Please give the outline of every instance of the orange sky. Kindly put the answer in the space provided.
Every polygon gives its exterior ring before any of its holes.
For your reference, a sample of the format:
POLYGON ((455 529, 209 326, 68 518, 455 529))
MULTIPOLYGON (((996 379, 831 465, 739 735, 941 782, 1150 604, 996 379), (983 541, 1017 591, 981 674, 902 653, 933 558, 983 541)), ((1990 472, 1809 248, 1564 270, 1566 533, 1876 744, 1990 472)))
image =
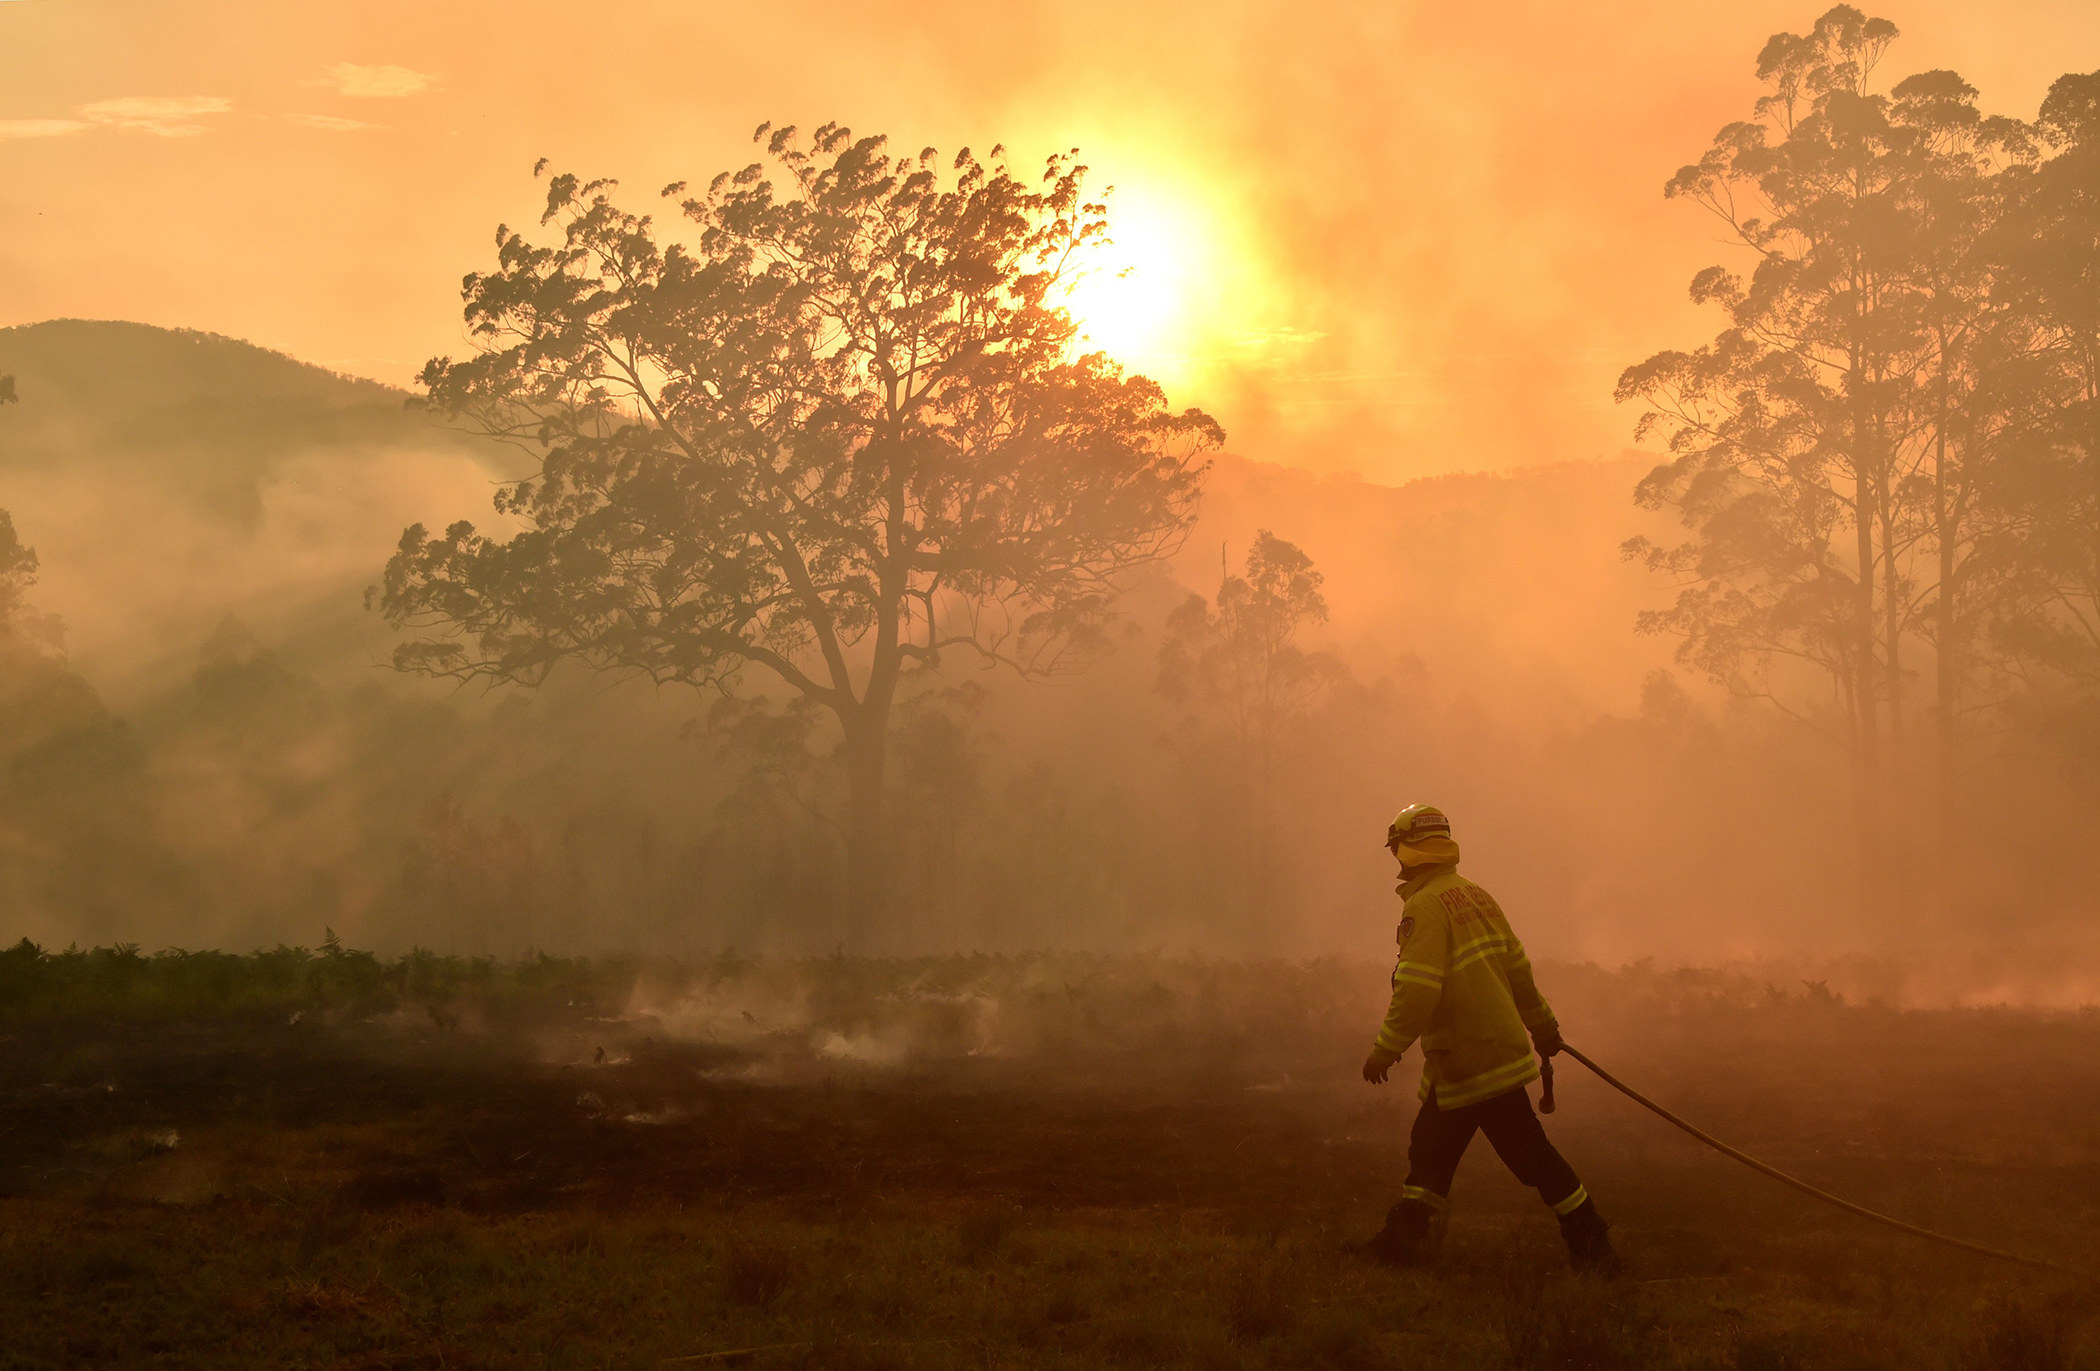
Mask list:
MULTIPOLYGON (((1241 454, 1385 479, 1591 456, 1624 448, 1632 419, 1608 400, 1617 370, 1659 347, 1696 341, 1710 325, 1683 301, 1688 275, 1721 252, 1695 211, 1660 200, 1661 182, 1754 98, 1754 53, 1775 28, 1806 29, 1822 6, 1757 0, 1515 0, 1499 5, 978 0, 919 4, 397 0, 0 0, 0 325, 58 316, 119 317, 226 332, 353 372, 402 381, 431 353, 459 349, 457 279, 488 261, 493 225, 534 215, 533 161, 625 180, 637 205, 674 178, 698 182, 749 159, 748 132, 762 119, 890 132, 900 148, 1008 145, 1022 162, 1076 144, 1118 195, 1150 260, 1149 289, 1173 297, 1169 328, 1131 359, 1223 418, 1241 454)), ((2005 112, 2029 114, 2054 75, 2100 67, 2100 7, 2089 0, 1907 0, 1873 8, 1904 28, 1891 70, 1955 66, 2005 112)))

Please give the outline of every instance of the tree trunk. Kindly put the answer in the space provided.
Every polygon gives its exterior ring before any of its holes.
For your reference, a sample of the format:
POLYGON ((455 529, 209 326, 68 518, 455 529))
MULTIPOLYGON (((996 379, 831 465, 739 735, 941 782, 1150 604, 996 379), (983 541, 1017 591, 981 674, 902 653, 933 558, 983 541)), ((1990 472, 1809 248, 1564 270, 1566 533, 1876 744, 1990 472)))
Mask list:
POLYGON ((1252 801, 1248 811, 1253 827, 1249 849, 1252 862, 1251 894, 1246 947, 1247 952, 1268 951, 1274 944, 1277 910, 1271 793, 1274 784, 1273 733, 1277 722, 1271 717, 1262 722, 1256 755, 1252 801))
POLYGON ((1881 834, 1883 801, 1878 696, 1881 687, 1876 634, 1876 562, 1873 532, 1872 481, 1865 471, 1864 453, 1855 452, 1855 514, 1858 585, 1855 611, 1856 657, 1852 673, 1855 683, 1856 824, 1859 854, 1861 911, 1871 924, 1878 920, 1882 905, 1881 834))
POLYGON ((1940 368, 1934 449, 1934 512, 1937 561, 1937 597, 1935 607, 1935 719, 1936 727, 1934 883, 1938 916, 1945 922, 1955 806, 1955 774, 1963 661, 1958 635, 1964 628, 1959 614, 1956 556, 1961 529, 1949 486, 1947 425, 1952 421, 1944 335, 1939 344, 1940 368))
POLYGON ((846 902, 846 933, 859 939, 884 924, 889 902, 889 842, 885 785, 887 738, 887 707, 877 712, 865 706, 844 722, 848 788, 846 902))
POLYGON ((889 721, 902 664, 895 612, 880 620, 865 689, 858 704, 839 712, 847 755, 848 791, 846 933, 862 942, 876 931, 893 926, 890 857, 892 847, 886 789, 886 770, 889 721))
MULTIPOLYGON (((1868 926, 1877 926, 1882 906, 1881 831, 1884 802, 1878 700, 1881 684, 1877 649, 1876 588, 1878 574, 1874 530, 1880 511, 1876 500, 1880 453, 1869 450, 1877 431, 1869 400, 1869 355, 1866 343, 1867 279, 1856 244, 1851 256, 1852 315, 1844 384, 1848 392, 1857 590, 1854 613, 1855 748, 1856 821, 1860 868, 1860 911, 1868 926)), ((1855 201, 1861 175, 1855 170, 1855 201)))

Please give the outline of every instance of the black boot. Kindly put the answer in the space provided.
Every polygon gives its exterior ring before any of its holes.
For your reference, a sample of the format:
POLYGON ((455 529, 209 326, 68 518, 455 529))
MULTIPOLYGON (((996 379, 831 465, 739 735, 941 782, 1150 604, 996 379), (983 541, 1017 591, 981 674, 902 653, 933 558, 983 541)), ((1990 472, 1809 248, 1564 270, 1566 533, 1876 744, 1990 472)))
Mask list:
POLYGON ((1433 1207, 1421 1200, 1403 1199, 1390 1208, 1383 1228, 1367 1245, 1368 1254, 1381 1262, 1393 1266, 1420 1267, 1432 1264, 1440 1251, 1442 1232, 1441 1217, 1433 1207))
POLYGON ((1586 1199, 1578 1208, 1558 1219, 1572 1266, 1579 1272, 1607 1276, 1620 1274, 1623 1266, 1608 1237, 1609 1225, 1599 1212, 1593 1200, 1586 1199))

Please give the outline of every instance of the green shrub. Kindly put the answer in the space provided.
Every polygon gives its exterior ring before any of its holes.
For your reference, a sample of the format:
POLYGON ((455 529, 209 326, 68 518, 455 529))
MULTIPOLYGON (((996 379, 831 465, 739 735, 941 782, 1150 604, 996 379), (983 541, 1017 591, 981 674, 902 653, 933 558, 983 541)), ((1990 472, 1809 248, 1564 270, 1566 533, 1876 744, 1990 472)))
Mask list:
POLYGON ((280 946, 245 954, 171 949, 147 955, 131 944, 49 952, 25 938, 0 952, 0 1022, 157 1022, 242 1019, 298 1022, 319 1014, 367 1015, 387 1012, 408 1004, 427 1008, 442 1022, 465 1003, 496 1014, 534 1009, 618 1007, 634 981, 634 967, 618 959, 556 958, 537 953, 511 962, 439 955, 421 948, 390 960, 346 947, 329 931, 319 949, 280 946))

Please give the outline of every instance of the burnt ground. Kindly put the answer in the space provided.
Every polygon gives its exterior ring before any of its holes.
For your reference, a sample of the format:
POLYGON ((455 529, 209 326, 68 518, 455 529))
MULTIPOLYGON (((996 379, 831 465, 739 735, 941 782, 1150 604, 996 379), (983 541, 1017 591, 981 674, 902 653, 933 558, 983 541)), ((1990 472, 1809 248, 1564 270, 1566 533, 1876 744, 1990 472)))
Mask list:
MULTIPOLYGON (((1385 1272, 1351 1253, 1397 1190, 1413 1103, 1412 1059, 1382 1091, 1353 1078, 1362 1045, 1335 1034, 1178 1031, 997 1054, 906 1048, 880 1062, 838 1053, 807 1032, 677 1042, 652 1018, 602 1022, 571 1013, 477 1030, 439 1016, 336 1021, 17 1022, 0 1040, 0 1366, 611 1366, 657 1364, 1073 1366, 1917 1367, 2045 1369, 2100 1365, 2092 1286, 1896 1236, 1807 1200, 1698 1148, 1562 1059, 1552 1132, 1610 1216, 1631 1270, 1616 1283, 1566 1275, 1549 1218, 1478 1142, 1461 1173, 1445 1260, 1434 1273, 1385 1272)), ((1974 1239, 2100 1270, 2100 1021, 2008 1011, 1926 1014, 1777 998, 1562 1015, 1587 1051, 1730 1141, 1864 1204, 1974 1239)))

